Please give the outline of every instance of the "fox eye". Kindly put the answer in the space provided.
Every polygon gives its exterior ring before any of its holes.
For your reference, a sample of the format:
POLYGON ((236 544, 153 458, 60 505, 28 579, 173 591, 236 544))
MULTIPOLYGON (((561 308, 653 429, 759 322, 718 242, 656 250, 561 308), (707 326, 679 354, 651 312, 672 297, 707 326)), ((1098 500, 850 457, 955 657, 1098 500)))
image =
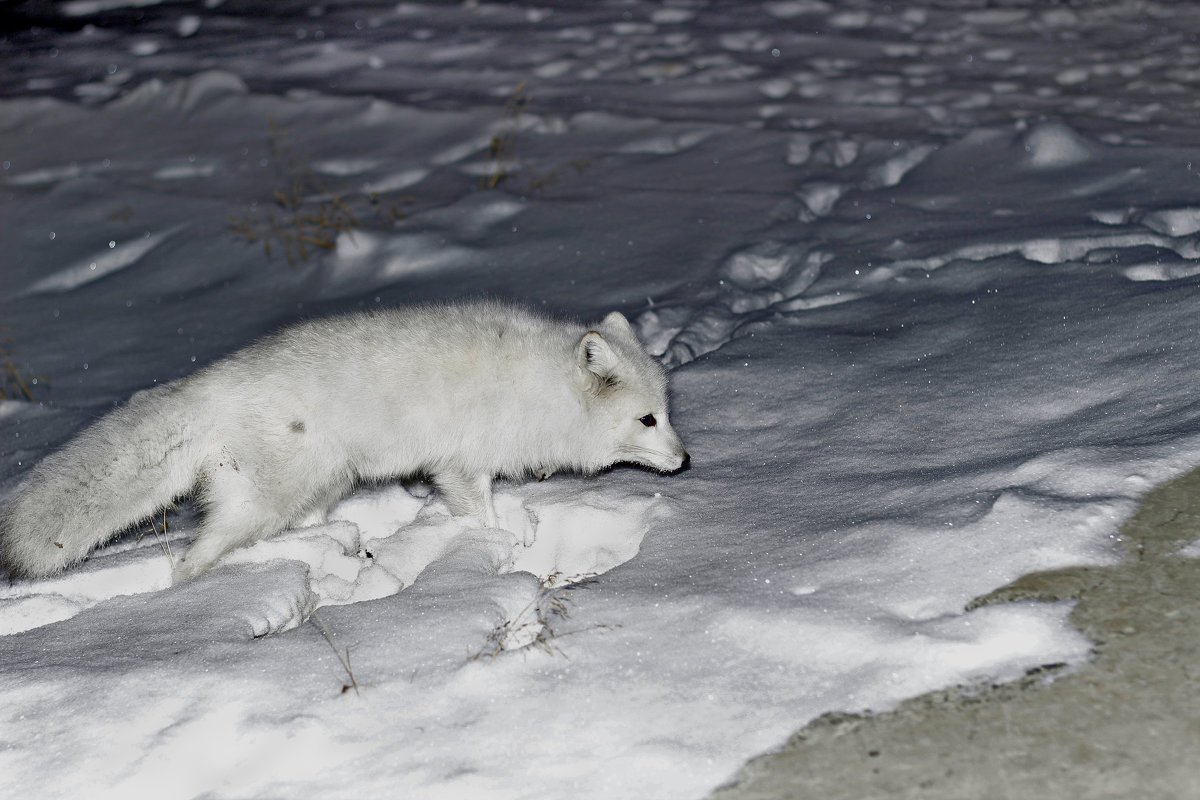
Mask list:
POLYGON ((655 426, 657 422, 653 414, 648 414, 638 419, 642 424, 647 427, 651 427, 655 426))

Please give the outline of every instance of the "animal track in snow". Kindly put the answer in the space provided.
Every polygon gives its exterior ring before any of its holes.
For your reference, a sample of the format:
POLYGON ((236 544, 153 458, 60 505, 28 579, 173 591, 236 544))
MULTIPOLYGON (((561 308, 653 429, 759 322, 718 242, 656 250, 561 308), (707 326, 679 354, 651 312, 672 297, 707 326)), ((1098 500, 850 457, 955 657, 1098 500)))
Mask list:
POLYGON ((930 272, 954 261, 981 261, 1009 254, 1018 254, 1029 261, 1049 265, 1060 264, 1083 260, 1093 253, 1151 246, 1173 251, 1181 257, 1190 260, 1200 258, 1200 248, 1194 240, 1180 239, 1145 232, 1124 233, 1028 239, 1006 242, 1002 241, 973 244, 940 255, 917 259, 898 260, 889 265, 894 272, 915 267, 930 272))
POLYGON ((1039 265, 1104 265, 1134 282, 1188 279, 1200 273, 1200 209, 1183 201, 1150 209, 1111 207, 1112 198, 1128 197, 1131 187, 1161 183, 1143 165, 1080 135, 1061 123, 1051 121, 996 129, 978 129, 944 146, 804 132, 789 135, 783 160, 797 171, 797 185, 791 198, 774 208, 762 238, 725 256, 716 268, 717 285, 681 303, 665 298, 636 319, 643 342, 669 366, 676 367, 714 351, 753 328, 779 316, 852 301, 890 281, 904 282, 954 263, 987 261, 1015 256, 1039 265), (943 187, 968 172, 975 176, 976 192, 950 200, 943 187), (1010 208, 1002 204, 1017 184, 1030 194, 1028 207, 1010 208), (914 225, 911 237, 895 220, 914 225), (1038 235, 1029 235, 1032 220, 1039 220, 1038 235))
POLYGON ((805 293, 821 275, 822 267, 832 258, 829 253, 807 242, 791 242, 768 239, 731 253, 724 261, 719 271, 721 278, 718 296, 696 310, 668 307, 644 311, 636 320, 640 336, 650 352, 659 356, 669 367, 676 367, 716 350, 733 340, 744 327, 780 310, 793 310, 843 302, 855 296, 847 293, 828 296, 804 297, 805 293))
MULTIPOLYGON (((648 309, 638 317, 637 324, 642 341, 670 367, 677 367, 724 346, 750 325, 768 319, 772 314, 802 311, 856 300, 861 294, 843 289, 808 295, 834 254, 826 247, 816 244, 824 239, 818 231, 824 220, 831 217, 849 190, 869 192, 897 188, 906 176, 938 151, 930 144, 903 145, 892 141, 862 141, 837 137, 820 138, 812 133, 797 133, 788 138, 786 162, 793 167, 806 167, 811 177, 798 185, 793 198, 773 211, 780 236, 769 236, 727 255, 718 269, 719 282, 716 296, 703 303, 689 303, 694 310, 673 308, 669 305, 648 309), (806 226, 797 233, 797 222, 806 226)), ((841 231, 847 230, 844 221, 835 221, 841 231)))

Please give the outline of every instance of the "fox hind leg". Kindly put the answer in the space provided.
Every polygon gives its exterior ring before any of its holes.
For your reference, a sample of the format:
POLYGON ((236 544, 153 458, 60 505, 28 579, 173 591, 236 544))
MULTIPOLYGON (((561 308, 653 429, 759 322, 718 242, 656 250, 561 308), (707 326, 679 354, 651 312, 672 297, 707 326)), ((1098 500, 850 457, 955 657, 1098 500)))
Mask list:
POLYGON ((229 551, 271 536, 286 527, 288 519, 269 504, 246 478, 227 472, 216 475, 205 489, 205 512, 199 534, 182 558, 173 567, 173 578, 176 583, 195 577, 208 569, 229 551))
POLYGON ((485 474, 473 476, 447 472, 433 475, 433 482, 452 513, 457 516, 471 516, 481 520, 487 527, 498 528, 498 520, 494 506, 492 485, 493 481, 492 476, 485 474))

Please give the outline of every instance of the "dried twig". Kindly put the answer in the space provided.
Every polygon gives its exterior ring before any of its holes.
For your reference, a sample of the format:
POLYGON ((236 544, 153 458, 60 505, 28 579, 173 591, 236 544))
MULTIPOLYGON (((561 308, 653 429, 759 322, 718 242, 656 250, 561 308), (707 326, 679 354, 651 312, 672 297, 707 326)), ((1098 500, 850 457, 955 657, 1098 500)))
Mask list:
POLYGON ((361 696, 358 685, 350 664, 350 649, 339 650, 333 639, 333 635, 327 625, 314 610, 310 616, 310 618, 323 635, 337 656, 349 677, 350 683, 343 685, 342 692, 353 689, 356 695, 361 696))

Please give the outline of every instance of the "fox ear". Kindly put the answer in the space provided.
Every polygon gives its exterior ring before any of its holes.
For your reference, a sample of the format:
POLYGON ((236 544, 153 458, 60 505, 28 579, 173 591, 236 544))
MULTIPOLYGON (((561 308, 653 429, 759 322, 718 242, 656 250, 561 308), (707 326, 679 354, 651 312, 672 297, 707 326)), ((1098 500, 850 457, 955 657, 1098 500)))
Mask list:
POLYGON ((576 356, 579 366, 583 369, 596 375, 603 383, 614 377, 618 361, 617 356, 610 345, 601 334, 595 331, 588 331, 581 338, 576 348, 576 356))
POLYGON ((602 322, 603 326, 613 330, 629 334, 631 336, 635 335, 632 328, 626 317, 618 311, 613 311, 608 314, 602 322))

